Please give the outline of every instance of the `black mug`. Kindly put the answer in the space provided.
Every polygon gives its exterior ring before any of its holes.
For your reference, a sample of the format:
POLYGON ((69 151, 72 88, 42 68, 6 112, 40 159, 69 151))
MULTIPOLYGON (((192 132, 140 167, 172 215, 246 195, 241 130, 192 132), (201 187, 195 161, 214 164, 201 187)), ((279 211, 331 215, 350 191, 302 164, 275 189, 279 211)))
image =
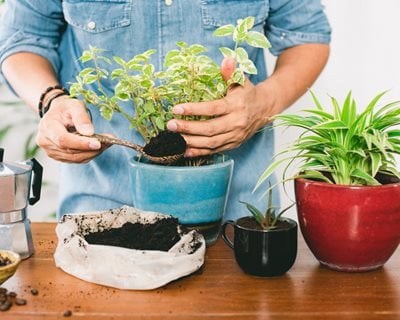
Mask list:
POLYGON ((246 227, 246 222, 254 217, 242 217, 235 221, 229 220, 222 224, 221 235, 226 244, 234 250, 235 258, 238 264, 244 272, 253 275, 267 277, 283 275, 292 267, 296 259, 297 253, 297 222, 288 218, 282 218, 283 223, 274 228, 267 230, 262 230, 246 227), (234 227, 233 239, 233 243, 226 234, 228 224, 234 227))

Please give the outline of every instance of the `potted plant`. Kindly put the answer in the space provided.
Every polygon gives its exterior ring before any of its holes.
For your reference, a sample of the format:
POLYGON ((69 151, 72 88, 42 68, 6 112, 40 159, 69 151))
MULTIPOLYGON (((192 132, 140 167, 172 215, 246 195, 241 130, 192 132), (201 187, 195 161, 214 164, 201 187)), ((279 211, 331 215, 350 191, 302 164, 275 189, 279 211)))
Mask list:
POLYGON ((294 205, 294 203, 277 213, 277 208, 272 205, 272 188, 269 188, 268 205, 264 215, 255 207, 249 203, 243 201, 251 215, 242 217, 235 221, 229 220, 222 224, 221 235, 226 244, 234 250, 235 258, 237 262, 244 272, 252 275, 268 277, 284 275, 293 265, 297 255, 297 223, 293 219, 287 218, 281 216, 294 205), (234 229, 234 241, 231 241, 227 233, 227 225, 232 225, 234 229))
POLYGON ((288 147, 276 155, 275 160, 260 177, 259 184, 281 165, 284 165, 282 181, 294 180, 298 220, 304 239, 315 256, 322 265, 335 270, 353 272, 374 270, 384 265, 399 245, 400 239, 400 174, 396 167, 396 155, 400 154, 400 114, 399 101, 392 102, 379 107, 377 106, 384 93, 376 95, 362 112, 357 113, 356 103, 350 91, 342 105, 332 96, 332 112, 324 108, 315 95, 311 93, 316 108, 303 110, 302 114, 282 114, 275 117, 276 126, 298 127, 305 131, 288 147), (289 173, 290 168, 296 168, 294 173, 289 173))
MULTIPOLYGON (((103 55, 101 49, 91 47, 81 55, 81 61, 93 64, 80 72, 75 83, 71 85, 70 91, 73 96, 82 96, 87 104, 97 106, 105 119, 110 120, 114 113, 119 113, 127 119, 130 126, 138 131, 146 144, 166 131, 166 122, 172 118, 171 110, 174 105, 186 102, 198 102, 219 99, 226 95, 228 87, 233 84, 239 85, 244 83, 246 73, 253 74, 257 72, 245 49, 240 46, 243 42, 256 47, 269 47, 269 42, 262 33, 251 31, 254 24, 254 17, 248 17, 238 21, 236 25, 225 25, 215 31, 215 36, 232 36, 235 49, 219 48, 224 56, 233 58, 236 62, 236 68, 230 80, 226 82, 222 77, 219 66, 204 53, 208 50, 200 44, 189 45, 184 42, 177 42, 177 49, 166 53, 163 70, 157 70, 151 62, 151 57, 155 50, 151 49, 127 61, 119 57, 108 58, 103 55), (115 83, 113 93, 105 92, 102 85, 103 80, 115 83), (129 113, 122 105, 126 104, 134 105, 129 113), (89 88, 92 84, 96 84, 96 91, 89 88)), ((219 154, 212 156, 188 159, 182 159, 175 164, 166 166, 152 163, 141 157, 131 158, 131 172, 133 203, 139 209, 170 214, 178 218, 179 222, 191 228, 195 228, 201 231, 205 237, 208 245, 214 243, 218 236, 220 225, 225 209, 233 167, 233 160, 226 156, 219 154)), ((188 119, 202 120, 202 118, 182 116, 188 119)))

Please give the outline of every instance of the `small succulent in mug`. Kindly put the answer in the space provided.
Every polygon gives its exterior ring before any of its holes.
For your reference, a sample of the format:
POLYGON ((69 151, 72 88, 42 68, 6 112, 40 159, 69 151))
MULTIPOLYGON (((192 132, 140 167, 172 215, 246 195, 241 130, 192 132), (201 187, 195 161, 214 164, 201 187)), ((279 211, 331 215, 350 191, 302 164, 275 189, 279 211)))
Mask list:
POLYGON ((293 203, 284 209, 280 211, 278 207, 273 206, 272 201, 272 190, 271 183, 268 192, 268 204, 264 214, 257 208, 248 202, 240 201, 239 202, 244 204, 249 212, 251 213, 256 221, 262 229, 266 230, 274 228, 277 224, 282 215, 295 205, 295 203, 293 203))

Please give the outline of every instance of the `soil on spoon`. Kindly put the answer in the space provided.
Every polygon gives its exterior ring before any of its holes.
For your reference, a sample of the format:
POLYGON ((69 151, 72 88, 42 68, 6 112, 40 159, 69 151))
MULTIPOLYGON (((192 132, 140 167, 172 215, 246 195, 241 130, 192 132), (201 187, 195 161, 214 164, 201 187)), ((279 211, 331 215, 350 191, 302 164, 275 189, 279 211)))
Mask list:
POLYGON ((164 219, 160 219, 153 223, 146 224, 140 223, 133 223, 127 222, 119 228, 114 228, 102 231, 90 233, 84 236, 85 240, 90 244, 94 244, 114 246, 140 250, 152 250, 167 251, 180 240, 181 236, 178 232, 178 220, 175 218, 168 218, 164 219))
POLYGON ((155 137, 151 138, 149 142, 145 145, 143 149, 145 153, 151 156, 156 157, 170 156, 174 155, 183 154, 186 149, 186 142, 182 136, 182 135, 176 132, 168 131, 162 131, 155 137))

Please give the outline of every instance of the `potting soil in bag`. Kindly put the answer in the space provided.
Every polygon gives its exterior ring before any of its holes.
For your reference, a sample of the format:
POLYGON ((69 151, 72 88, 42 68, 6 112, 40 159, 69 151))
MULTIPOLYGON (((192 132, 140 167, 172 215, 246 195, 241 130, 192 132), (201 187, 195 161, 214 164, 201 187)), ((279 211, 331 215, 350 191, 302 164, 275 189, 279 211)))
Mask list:
POLYGON ((195 230, 187 231, 172 217, 161 213, 142 211, 132 207, 124 206, 123 207, 106 211, 64 215, 63 219, 57 224, 56 231, 58 239, 57 247, 54 255, 56 266, 68 273, 83 280, 120 289, 154 289, 164 285, 171 281, 190 274, 196 271, 203 265, 206 247, 204 237, 195 230))

